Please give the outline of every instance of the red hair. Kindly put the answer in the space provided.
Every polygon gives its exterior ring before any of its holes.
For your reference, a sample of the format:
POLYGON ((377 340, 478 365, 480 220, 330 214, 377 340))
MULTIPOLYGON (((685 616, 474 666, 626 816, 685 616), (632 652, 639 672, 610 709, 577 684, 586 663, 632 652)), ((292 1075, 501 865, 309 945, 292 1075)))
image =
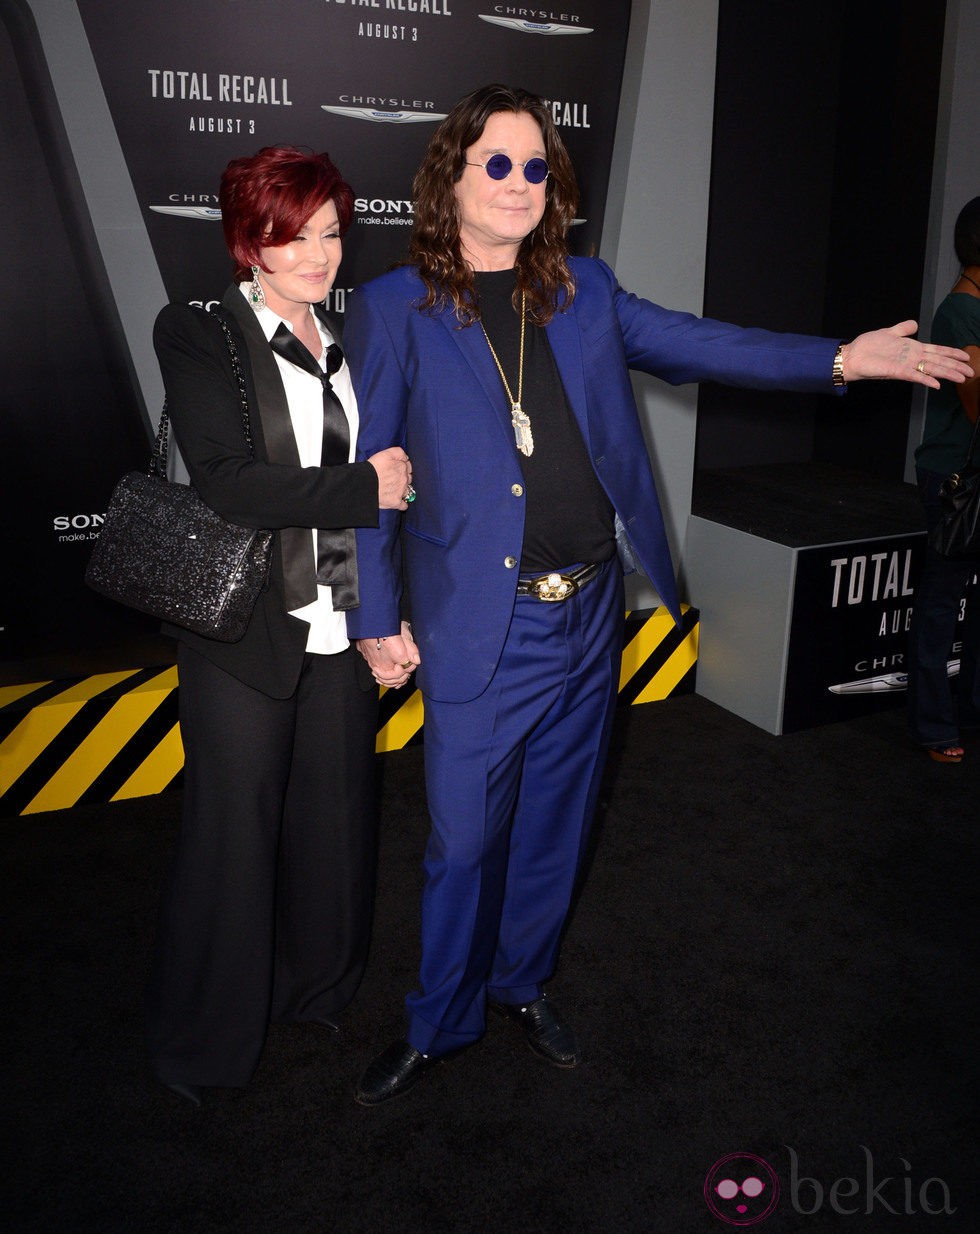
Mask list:
POLYGON ((222 174, 218 198, 226 244, 235 264, 234 279, 240 280, 249 274, 251 266, 259 264, 258 256, 260 248, 282 246, 292 241, 311 216, 330 199, 335 204, 341 236, 346 232, 353 218, 353 192, 327 154, 292 146, 271 146, 260 149, 255 155, 231 160, 222 174))

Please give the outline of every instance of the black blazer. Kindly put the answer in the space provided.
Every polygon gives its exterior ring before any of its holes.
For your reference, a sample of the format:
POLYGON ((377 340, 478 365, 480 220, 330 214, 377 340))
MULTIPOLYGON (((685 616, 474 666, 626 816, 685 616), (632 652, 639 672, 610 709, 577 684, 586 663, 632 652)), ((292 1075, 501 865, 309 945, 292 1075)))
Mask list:
MULTIPOLYGON (((176 440, 195 489, 209 506, 232 523, 277 530, 268 585, 260 596, 244 637, 235 644, 221 643, 169 625, 164 629, 226 671, 273 698, 286 698, 296 687, 310 627, 287 611, 315 599, 315 568, 311 536, 296 529, 379 526, 378 485, 375 471, 368 461, 326 468, 301 466, 277 363, 252 309, 234 284, 223 296, 221 310, 238 343, 246 384, 255 457, 250 456, 243 436, 240 398, 225 337, 218 322, 207 311, 184 304, 169 304, 157 316, 153 336, 176 440)), ((336 336, 336 326, 317 305, 315 309, 336 336)))

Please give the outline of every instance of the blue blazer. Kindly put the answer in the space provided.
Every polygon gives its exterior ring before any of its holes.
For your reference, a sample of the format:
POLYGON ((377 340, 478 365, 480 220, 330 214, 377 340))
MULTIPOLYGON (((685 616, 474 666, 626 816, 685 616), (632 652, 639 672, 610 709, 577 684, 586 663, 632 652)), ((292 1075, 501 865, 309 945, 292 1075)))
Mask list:
MULTIPOLYGON (((415 308, 425 289, 413 269, 404 267, 365 284, 350 299, 343 339, 360 409, 359 458, 398 443, 411 457, 417 498, 405 515, 383 510, 379 529, 357 529, 361 607, 347 615, 351 638, 378 637, 399 630, 403 544, 410 611, 423 662, 417 677, 423 693, 438 700, 462 702, 481 694, 495 671, 514 607, 524 528, 524 483, 499 374, 479 327, 461 328, 452 310, 425 314, 415 308)), ((767 389, 833 391, 832 366, 838 341, 748 329, 668 310, 623 291, 610 267, 597 259, 571 259, 577 294, 569 310, 557 312, 546 328, 561 378, 597 475, 616 512, 639 567, 649 576, 675 620, 680 616, 677 589, 660 506, 630 382, 629 369, 647 372, 674 384, 702 380, 767 389)))

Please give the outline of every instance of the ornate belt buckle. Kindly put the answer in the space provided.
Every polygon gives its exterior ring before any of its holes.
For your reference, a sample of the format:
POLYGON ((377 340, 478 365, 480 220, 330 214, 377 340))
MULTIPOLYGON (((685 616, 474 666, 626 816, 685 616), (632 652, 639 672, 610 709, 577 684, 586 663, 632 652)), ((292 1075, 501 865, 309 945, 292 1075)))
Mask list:
POLYGON ((556 573, 551 573, 534 578, 531 582, 529 588, 530 592, 540 601, 549 602, 563 601, 578 591, 578 584, 569 576, 556 573))

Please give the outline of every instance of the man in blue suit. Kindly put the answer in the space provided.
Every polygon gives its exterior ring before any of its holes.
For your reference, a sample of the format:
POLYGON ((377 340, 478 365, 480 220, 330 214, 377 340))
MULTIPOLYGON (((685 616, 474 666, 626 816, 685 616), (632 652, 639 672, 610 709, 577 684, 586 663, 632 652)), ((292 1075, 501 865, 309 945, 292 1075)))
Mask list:
POLYGON ((914 342, 912 321, 849 342, 748 330, 669 311, 625 292, 604 262, 568 257, 566 237, 578 201, 574 172, 545 105, 523 91, 488 85, 460 101, 436 130, 416 178, 412 263, 361 288, 350 302, 344 339, 361 413, 359 448, 365 454, 400 443, 412 458, 414 490, 401 537, 399 515, 382 512, 380 529, 357 531, 361 602, 347 626, 380 683, 398 687, 417 667, 425 704, 425 767, 432 828, 425 855, 420 984, 407 1000, 408 1031, 369 1065, 354 1094, 361 1104, 374 1105, 409 1090, 432 1062, 480 1038, 488 1007, 517 1022, 534 1051, 558 1067, 575 1067, 580 1051, 569 1023, 545 996, 595 808, 618 688, 624 603, 619 556, 647 572, 675 619, 680 608, 660 508, 629 381, 631 367, 677 383, 706 379, 759 388, 844 392, 847 381, 870 376, 901 378, 936 387, 939 377, 963 380, 965 354, 914 342), (403 576, 416 640, 399 633, 403 576))

